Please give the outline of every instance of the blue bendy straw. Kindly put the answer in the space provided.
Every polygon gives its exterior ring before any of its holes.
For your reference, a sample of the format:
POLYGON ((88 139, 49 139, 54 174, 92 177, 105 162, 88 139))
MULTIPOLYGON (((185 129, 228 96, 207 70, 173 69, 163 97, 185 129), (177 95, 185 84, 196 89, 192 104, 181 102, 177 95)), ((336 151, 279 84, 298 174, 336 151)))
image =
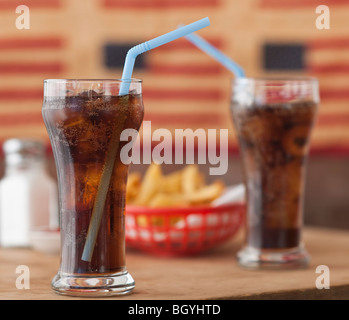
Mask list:
MULTIPOLYGON (((101 222, 108 190, 113 171, 116 156, 119 144, 117 139, 118 137, 118 130, 115 130, 115 136, 113 135, 111 139, 110 148, 107 153, 106 158, 106 162, 103 168, 97 192, 95 201, 90 220, 90 224, 87 233, 81 260, 89 262, 91 261, 96 242, 97 237, 101 222)), ((133 69, 136 57, 140 54, 172 41, 210 25, 210 22, 208 18, 204 18, 186 26, 184 26, 173 31, 133 47, 127 53, 123 72, 119 95, 128 95, 133 69)), ((118 121, 123 122, 122 117, 118 121)), ((119 127, 123 127, 121 124, 119 127)))
POLYGON ((236 77, 240 78, 241 77, 245 77, 245 74, 242 68, 228 57, 204 39, 197 35, 193 33, 190 34, 185 36, 185 38, 212 57, 224 66, 233 73, 236 77))
POLYGON ((194 32, 199 30, 210 25, 210 22, 208 17, 202 19, 188 25, 184 26, 165 34, 135 46, 131 48, 128 52, 126 56, 122 77, 122 81, 119 93, 119 95, 124 95, 128 94, 134 66, 135 60, 138 55, 162 45, 170 42, 194 32))

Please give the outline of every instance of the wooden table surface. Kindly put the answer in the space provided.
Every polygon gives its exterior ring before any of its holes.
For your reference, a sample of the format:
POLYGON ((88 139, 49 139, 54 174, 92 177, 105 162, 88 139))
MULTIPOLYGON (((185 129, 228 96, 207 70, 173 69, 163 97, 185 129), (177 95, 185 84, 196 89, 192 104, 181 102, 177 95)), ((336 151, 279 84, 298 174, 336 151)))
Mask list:
MULTIPOLYGON (((349 231, 344 231, 331 229, 305 228, 304 233, 304 239, 306 247, 311 255, 311 263, 308 268, 299 270, 267 271, 253 271, 240 268, 237 264, 235 255, 242 243, 241 233, 234 239, 207 253, 196 257, 174 258, 157 257, 135 252, 127 252, 127 267, 136 282, 136 287, 131 295, 119 297, 112 297, 106 299, 147 300, 170 300, 247 299, 349 299, 349 231), (330 273, 330 289, 317 289, 315 283, 319 274, 315 272, 318 265, 325 265, 329 267, 330 273)), ((58 269, 59 261, 59 256, 46 254, 28 249, 9 249, 1 248, 0 253, 0 300, 32 300, 83 299, 74 297, 61 296, 54 293, 50 287, 50 281, 58 269), (30 289, 17 289, 15 284, 17 276, 16 267, 20 265, 25 265, 29 267, 30 273, 30 289)))

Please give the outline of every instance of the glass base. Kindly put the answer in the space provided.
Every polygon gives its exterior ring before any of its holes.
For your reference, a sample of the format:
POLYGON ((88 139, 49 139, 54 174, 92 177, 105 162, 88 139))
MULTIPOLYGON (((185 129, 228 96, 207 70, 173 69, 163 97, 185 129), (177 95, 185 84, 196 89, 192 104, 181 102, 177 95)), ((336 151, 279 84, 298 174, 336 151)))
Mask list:
POLYGON ((99 297, 106 296, 125 295, 131 292, 135 288, 135 283, 131 275, 127 271, 114 274, 105 275, 85 276, 69 275, 59 272, 53 279, 51 283, 52 289, 57 293, 63 295, 86 297, 99 297))
POLYGON ((288 269, 305 268, 309 263, 310 257, 306 250, 302 247, 281 250, 279 249, 271 250, 273 249, 260 249, 247 246, 238 252, 237 257, 239 263, 242 267, 250 269, 288 269))

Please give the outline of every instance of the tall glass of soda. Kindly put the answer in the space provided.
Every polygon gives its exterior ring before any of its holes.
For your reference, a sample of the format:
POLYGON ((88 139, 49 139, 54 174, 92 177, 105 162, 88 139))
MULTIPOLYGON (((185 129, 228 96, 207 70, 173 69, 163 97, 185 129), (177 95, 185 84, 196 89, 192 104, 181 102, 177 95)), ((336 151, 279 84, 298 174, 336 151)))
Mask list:
POLYGON ((302 241, 303 209, 306 165, 308 154, 311 134, 319 102, 318 81, 313 78, 289 79, 261 79, 242 78, 234 80, 232 88, 231 110, 239 144, 247 193, 246 206, 246 229, 245 246, 239 251, 237 256, 239 264, 248 268, 288 268, 305 267, 309 261, 309 256, 302 241))
POLYGON ((141 80, 134 79, 130 80, 130 94, 119 96, 120 80, 49 79, 44 81, 44 98, 42 112, 54 154, 58 180, 61 239, 61 260, 58 272, 51 282, 54 292, 65 295, 86 296, 99 296, 127 294, 133 290, 135 282, 127 270, 125 260, 125 193, 129 167, 120 157, 120 151, 126 142, 119 139, 124 129, 133 129, 138 131, 143 119, 142 84, 141 80))

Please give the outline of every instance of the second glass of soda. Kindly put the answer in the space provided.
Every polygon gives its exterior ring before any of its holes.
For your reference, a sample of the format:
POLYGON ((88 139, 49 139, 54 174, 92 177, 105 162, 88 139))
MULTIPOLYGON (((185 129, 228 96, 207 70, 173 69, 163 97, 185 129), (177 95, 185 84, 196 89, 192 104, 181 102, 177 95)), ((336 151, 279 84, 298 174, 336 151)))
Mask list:
POLYGON ((317 106, 319 102, 318 83, 315 78, 291 79, 261 79, 239 78, 233 81, 231 108, 235 127, 239 143, 247 193, 246 234, 245 246, 238 254, 238 261, 243 267, 252 268, 287 268, 304 267, 309 263, 309 256, 302 242, 303 210, 306 164, 308 155, 311 133, 317 111, 317 106))

